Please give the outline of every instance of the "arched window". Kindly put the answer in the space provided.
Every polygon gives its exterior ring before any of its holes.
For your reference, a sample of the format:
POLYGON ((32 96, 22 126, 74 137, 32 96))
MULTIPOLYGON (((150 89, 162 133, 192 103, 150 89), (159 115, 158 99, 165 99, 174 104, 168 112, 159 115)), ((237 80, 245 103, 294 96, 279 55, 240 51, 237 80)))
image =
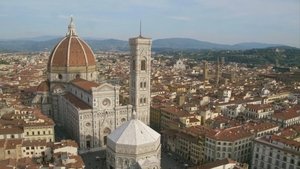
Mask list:
POLYGON ((132 63, 132 69, 135 70, 135 60, 133 60, 132 63))
POLYGON ((146 70, 146 60, 142 60, 141 63, 141 70, 146 70))

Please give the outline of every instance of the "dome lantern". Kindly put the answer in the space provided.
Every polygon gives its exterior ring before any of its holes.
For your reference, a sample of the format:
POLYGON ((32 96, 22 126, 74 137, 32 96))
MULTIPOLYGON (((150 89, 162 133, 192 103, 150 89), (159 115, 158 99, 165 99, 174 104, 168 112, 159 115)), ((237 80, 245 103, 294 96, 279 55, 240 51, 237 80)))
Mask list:
POLYGON ((51 83, 53 81, 62 82, 68 82, 78 77, 88 80, 94 81, 97 78, 96 73, 96 60, 93 52, 89 45, 84 41, 78 37, 75 28, 73 17, 72 16, 70 22, 68 26, 68 31, 65 37, 55 46, 50 55, 48 62, 48 72, 49 74, 48 79, 51 83))
POLYGON ((75 25, 73 21, 73 17, 71 15, 71 18, 70 23, 68 27, 68 31, 67 36, 77 36, 75 28, 75 25))

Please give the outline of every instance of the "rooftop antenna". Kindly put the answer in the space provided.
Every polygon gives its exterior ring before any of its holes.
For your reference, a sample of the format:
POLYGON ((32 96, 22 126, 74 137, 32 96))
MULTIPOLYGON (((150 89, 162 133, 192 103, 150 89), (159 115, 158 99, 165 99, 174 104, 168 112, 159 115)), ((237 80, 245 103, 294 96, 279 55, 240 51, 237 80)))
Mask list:
POLYGON ((141 32, 142 27, 141 20, 140 21, 140 32, 139 37, 142 37, 142 30, 141 32))

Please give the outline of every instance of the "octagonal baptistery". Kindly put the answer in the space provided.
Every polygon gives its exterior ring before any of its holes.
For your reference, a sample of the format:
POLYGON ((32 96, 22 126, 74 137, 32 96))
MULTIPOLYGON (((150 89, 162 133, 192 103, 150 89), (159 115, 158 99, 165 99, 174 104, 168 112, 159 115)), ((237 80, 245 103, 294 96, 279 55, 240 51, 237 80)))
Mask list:
POLYGON ((71 17, 71 21, 68 27, 68 32, 66 36, 55 46, 52 52, 48 61, 48 71, 49 75, 48 77, 50 82, 68 82, 78 77, 91 81, 95 81, 97 77, 96 70, 96 62, 94 54, 89 45, 78 37, 75 30, 75 26, 71 17))
POLYGON ((132 120, 126 122, 122 125, 113 131, 107 138, 107 145, 106 160, 108 169, 120 169, 118 168, 127 169, 142 169, 147 168, 156 169, 160 169, 161 149, 160 138, 160 134, 155 131, 149 127, 141 121, 136 119, 134 115, 132 120))

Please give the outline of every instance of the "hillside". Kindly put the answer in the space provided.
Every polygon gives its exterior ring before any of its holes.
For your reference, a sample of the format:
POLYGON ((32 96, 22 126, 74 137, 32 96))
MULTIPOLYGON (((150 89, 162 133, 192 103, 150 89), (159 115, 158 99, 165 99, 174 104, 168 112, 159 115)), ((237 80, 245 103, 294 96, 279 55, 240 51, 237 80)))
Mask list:
MULTIPOLYGON (((154 51, 169 50, 200 50, 204 49, 219 50, 227 49, 228 50, 243 50, 252 49, 256 48, 256 49, 272 47, 279 46, 284 46, 282 45, 271 44, 259 43, 241 43, 233 45, 220 44, 207 42, 188 38, 168 38, 166 39, 161 39, 153 40, 153 44, 152 47, 154 51)), ((48 39, 52 36, 46 36, 45 40, 42 38, 23 39, 15 40, 0 40, 0 51, 28 51, 26 52, 38 51, 51 50, 59 41, 61 38, 48 39)), ((87 42, 91 47, 94 51, 100 50, 109 51, 123 51, 129 49, 128 42, 123 40, 111 39, 86 39, 87 42)))

